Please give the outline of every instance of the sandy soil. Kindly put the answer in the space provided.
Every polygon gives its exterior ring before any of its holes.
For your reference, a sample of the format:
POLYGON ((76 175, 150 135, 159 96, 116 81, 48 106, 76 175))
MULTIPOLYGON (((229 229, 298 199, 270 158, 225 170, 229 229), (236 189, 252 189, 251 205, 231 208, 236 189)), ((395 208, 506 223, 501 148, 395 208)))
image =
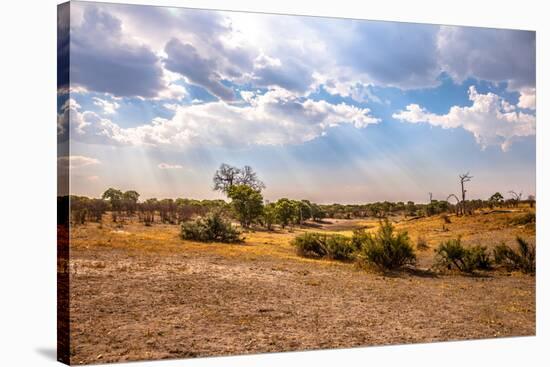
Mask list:
MULTIPOLYGON (((301 231, 268 233, 262 232, 249 233, 244 245, 200 244, 179 240, 177 226, 159 225, 148 227, 135 223, 120 229, 104 225, 90 224, 72 229, 71 260, 71 360, 73 364, 114 362, 131 360, 177 358, 299 350, 440 341, 507 336, 535 335, 535 277, 518 273, 492 272, 479 277, 454 274, 402 273, 387 275, 362 270, 351 264, 321 260, 302 259, 296 256, 288 240, 301 231)), ((438 241, 440 222, 404 223, 400 225, 413 233, 416 227, 428 234, 429 243, 438 241)), ((351 230, 350 223, 326 224, 326 230, 351 230)), ((467 241, 476 241, 476 226, 463 234, 467 241)), ((501 229, 499 233, 509 239, 523 229, 511 229, 510 234, 501 229)), ((434 251, 426 251, 419 256, 427 265, 434 251)), ((457 218, 455 231, 461 231, 465 225, 457 218)), ((373 224, 358 221, 355 225, 362 226, 373 224)))

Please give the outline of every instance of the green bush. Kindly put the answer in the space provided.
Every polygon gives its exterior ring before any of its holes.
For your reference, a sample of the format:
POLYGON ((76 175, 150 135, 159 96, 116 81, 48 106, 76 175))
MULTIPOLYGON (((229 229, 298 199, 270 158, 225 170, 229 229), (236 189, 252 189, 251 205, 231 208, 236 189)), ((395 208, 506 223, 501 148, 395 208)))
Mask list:
POLYGON ((199 218, 192 222, 185 222, 181 224, 181 238, 183 239, 204 242, 213 242, 234 243, 242 241, 240 234, 236 229, 232 227, 231 223, 223 219, 219 213, 214 213, 203 218, 199 218))
POLYGON ((516 239, 518 244, 518 248, 517 251, 503 243, 495 247, 493 252, 495 260, 495 263, 505 266, 508 270, 520 270, 526 273, 536 273, 536 250, 535 246, 529 244, 522 238, 518 236, 516 239))
POLYGON ((355 251, 359 251, 362 247, 364 242, 368 239, 366 238, 372 236, 364 229, 358 229, 353 232, 353 235, 351 241, 353 247, 355 251))
POLYGON ((361 237, 354 240, 360 244, 358 256, 359 261, 386 270, 391 270, 400 268, 406 265, 413 265, 416 261, 416 256, 413 248, 410 242, 407 232, 403 232, 395 233, 393 225, 387 219, 380 223, 380 227, 376 234, 366 233, 361 233, 361 237))
POLYGON ((463 246, 460 238, 449 240, 440 244, 438 248, 435 250, 437 255, 436 264, 439 267, 443 267, 449 269, 455 268, 462 272, 472 272, 475 270, 487 270, 491 268, 491 261, 486 247, 478 245, 468 248, 463 246))
POLYGON ((331 259, 340 260, 351 260, 354 256, 354 247, 352 246, 351 239, 342 235, 327 235, 324 244, 326 248, 327 252, 327 257, 331 259))
POLYGON ((350 238, 340 235, 330 235, 319 233, 311 233, 307 232, 295 237, 292 243, 296 248, 297 254, 304 257, 319 258, 328 258, 338 260, 349 260, 353 258, 354 254, 354 249, 350 238))
POLYGON ((490 270, 492 266, 492 262, 486 246, 477 245, 468 249, 468 256, 467 260, 470 267, 474 269, 485 270, 490 270))

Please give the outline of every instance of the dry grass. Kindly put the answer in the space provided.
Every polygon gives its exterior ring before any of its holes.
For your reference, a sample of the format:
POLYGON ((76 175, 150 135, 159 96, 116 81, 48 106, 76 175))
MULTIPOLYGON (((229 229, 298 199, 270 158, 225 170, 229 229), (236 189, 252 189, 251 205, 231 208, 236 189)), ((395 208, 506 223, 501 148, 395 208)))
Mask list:
MULTIPOLYGON (((178 225, 155 225, 148 227, 133 222, 119 229, 110 224, 89 224, 71 229, 71 313, 72 363, 92 363, 250 353, 495 337, 499 336, 530 335, 535 334, 535 277, 494 271, 486 277, 450 275, 434 276, 424 272, 396 274, 389 276, 363 271, 352 264, 326 260, 314 260, 298 257, 290 243, 293 237, 305 231, 323 231, 350 235, 355 228, 363 227, 376 231, 377 219, 361 220, 333 220, 319 228, 307 227, 288 230, 248 232, 244 244, 206 244, 180 240, 178 225)), ((503 241, 511 243, 518 234, 534 244, 534 228, 510 225, 510 219, 529 209, 516 212, 484 214, 460 218, 451 216, 443 231, 443 219, 436 217, 410 221, 395 217, 397 229, 408 231, 413 240, 423 235, 431 249, 442 241, 461 234, 464 244, 482 244, 491 247, 503 241)), ((429 268, 435 252, 429 249, 418 253, 421 267, 429 268)))

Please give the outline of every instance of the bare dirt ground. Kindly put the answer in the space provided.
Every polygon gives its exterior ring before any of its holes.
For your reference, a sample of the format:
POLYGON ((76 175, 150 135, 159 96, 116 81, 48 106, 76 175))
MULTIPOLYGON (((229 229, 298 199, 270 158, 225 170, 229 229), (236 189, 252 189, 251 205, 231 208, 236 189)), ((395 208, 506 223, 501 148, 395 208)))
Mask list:
MULTIPOLYGON (((477 276, 404 272, 388 275, 358 269, 355 264, 298 258, 288 241, 303 230, 320 230, 313 228, 271 232, 258 231, 246 234, 246 243, 238 245, 192 243, 178 238, 178 226, 156 225, 148 227, 133 222, 121 228, 93 223, 71 229, 71 364, 98 363, 148 359, 180 358, 219 355, 441 341, 535 334, 535 276, 495 271, 477 276)), ((534 230, 507 225, 508 218, 516 214, 490 214, 464 218, 453 218, 445 232, 440 218, 398 222, 398 228, 408 230, 413 240, 419 235, 425 236, 432 249, 445 237, 461 234, 466 242, 492 245, 502 241, 510 242, 519 233, 534 243, 534 230)), ((364 226, 376 228, 376 220, 362 221, 333 221, 322 226, 322 230, 349 233, 354 228, 364 226)), ((419 266, 427 268, 433 259, 433 249, 419 253, 419 266)))

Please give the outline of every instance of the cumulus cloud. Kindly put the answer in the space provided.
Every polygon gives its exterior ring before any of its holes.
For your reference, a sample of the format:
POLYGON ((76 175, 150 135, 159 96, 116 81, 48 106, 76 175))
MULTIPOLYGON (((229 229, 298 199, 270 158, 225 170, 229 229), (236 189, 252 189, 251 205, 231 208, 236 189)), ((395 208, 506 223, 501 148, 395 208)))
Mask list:
POLYGON ((344 124, 350 124, 360 129, 370 124, 379 123, 379 119, 371 116, 369 108, 359 108, 344 103, 336 104, 299 97, 287 90, 276 89, 263 94, 258 94, 251 92, 243 92, 242 97, 247 102, 245 106, 232 105, 222 101, 193 105, 181 105, 176 108, 174 116, 170 119, 156 118, 149 124, 128 128, 123 128, 113 122, 90 111, 81 111, 74 106, 73 111, 70 115, 74 139, 97 143, 127 145, 169 146, 178 149, 201 145, 235 148, 258 145, 275 145, 300 144, 314 139, 325 134, 329 128, 344 124))
POLYGON ((410 104, 402 111, 392 114, 393 118, 404 122, 415 123, 426 123, 446 129, 461 128, 473 134, 477 142, 484 148, 491 145, 499 145, 504 152, 516 138, 535 135, 536 127, 535 115, 517 111, 516 107, 497 95, 492 93, 482 94, 478 93, 475 87, 471 86, 469 90, 469 98, 473 105, 464 107, 456 106, 451 107, 448 113, 443 115, 433 114, 417 104, 410 104))
POLYGON ((535 88, 524 88, 520 90, 520 94, 519 98, 518 107, 526 109, 536 110, 536 92, 535 88))
MULTIPOLYGON (((444 71, 460 82, 470 77, 497 82, 508 82, 511 90, 534 88, 535 72, 535 32, 357 20, 278 16, 273 15, 113 4, 75 3, 72 7, 72 29, 71 46, 73 70, 72 81, 75 87, 122 96, 138 96, 146 98, 177 99, 186 95, 185 89, 166 75, 170 73, 181 75, 189 83, 202 87, 223 101, 235 101, 235 92, 231 84, 246 84, 253 88, 283 88, 306 96, 322 84, 329 93, 350 97, 360 102, 369 101, 377 102, 376 97, 368 94, 370 85, 392 86, 404 89, 432 87, 439 85, 439 75, 444 71)), ((522 105, 532 105, 527 96, 522 105)))
POLYGON ((72 155, 70 156, 66 156, 58 157, 58 167, 61 169, 76 169, 92 165, 97 165, 101 163, 98 159, 93 158, 84 156, 76 155, 72 155))
POLYGON ((469 77, 473 77, 483 80, 498 82, 508 82, 511 89, 518 90, 522 88, 535 86, 536 45, 535 32, 527 31, 480 28, 470 27, 458 27, 442 26, 438 34, 437 45, 442 68, 458 81, 462 81, 469 77))
POLYGON ((149 97, 154 97, 167 87, 163 81, 163 71, 157 56, 151 49, 127 36, 123 33, 122 24, 120 20, 97 6, 84 5, 81 23, 72 27, 71 32, 71 84, 88 90, 126 97, 132 96, 149 97))
POLYGON ((110 101, 102 99, 97 97, 93 97, 93 104, 101 108, 104 114, 114 114, 116 111, 120 106, 116 101, 110 101))
POLYGON ((164 60, 165 67, 170 71, 179 73, 188 78, 189 82, 203 87, 215 96, 223 100, 234 100, 234 95, 233 90, 222 84, 222 76, 217 72, 218 68, 217 62, 215 58, 210 58, 202 57, 194 46, 188 43, 184 43, 177 39, 172 39, 166 44, 165 51, 167 56, 164 60))
POLYGON ((278 58, 274 58, 264 54, 260 54, 255 60, 253 70, 245 81, 250 82, 256 87, 266 87, 271 88, 280 87, 289 90, 302 93, 307 92, 314 80, 312 68, 295 57, 288 57, 282 61, 278 58))
POLYGON ((371 21, 359 21, 339 20, 339 22, 350 22, 340 31, 327 35, 332 43, 329 48, 334 49, 339 67, 346 67, 359 74, 366 74, 373 83, 386 86, 394 86, 406 89, 428 87, 438 85, 437 78, 441 71, 438 61, 436 42, 437 42, 438 26, 418 24, 371 21))
POLYGON ((159 169, 166 170, 181 169, 184 167, 181 165, 177 164, 163 163, 159 163, 158 166, 159 169))

